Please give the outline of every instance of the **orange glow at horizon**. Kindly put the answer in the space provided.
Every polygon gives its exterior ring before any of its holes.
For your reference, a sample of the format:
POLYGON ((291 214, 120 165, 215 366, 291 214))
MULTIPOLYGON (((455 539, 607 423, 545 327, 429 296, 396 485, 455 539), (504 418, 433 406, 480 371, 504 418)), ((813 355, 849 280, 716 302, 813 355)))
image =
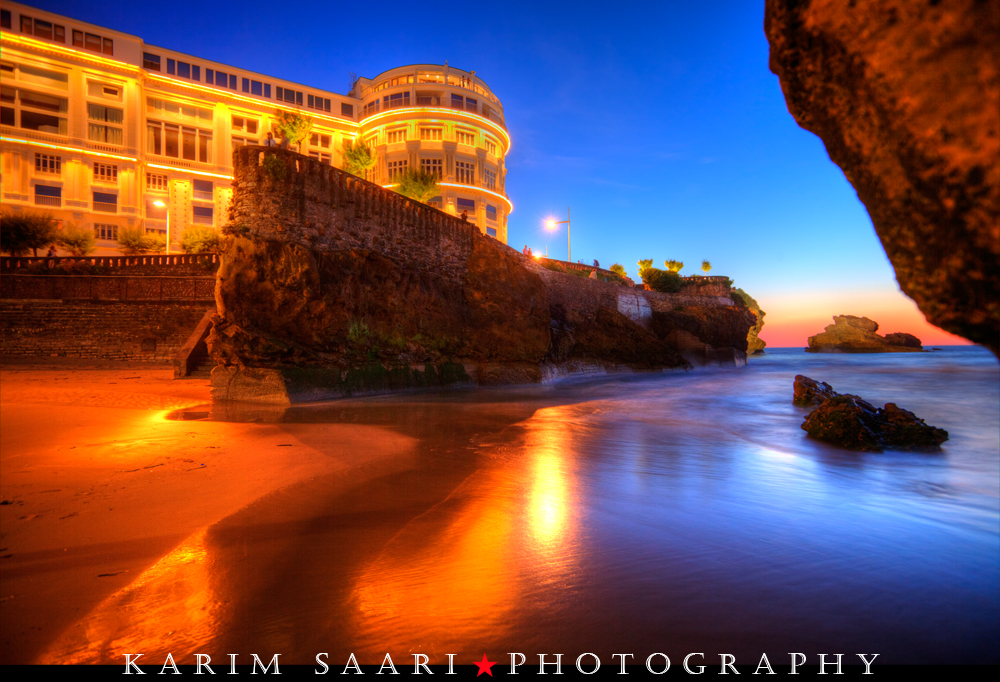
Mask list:
POLYGON ((844 292, 820 295, 797 294, 758 298, 761 307, 766 312, 765 323, 760 336, 771 348, 788 347, 807 347, 809 337, 823 332, 826 326, 832 325, 834 315, 853 315, 874 320, 879 324, 877 333, 881 335, 897 332, 909 333, 919 338, 924 346, 971 345, 970 341, 945 331, 929 323, 913 301, 897 290, 890 293, 844 292))

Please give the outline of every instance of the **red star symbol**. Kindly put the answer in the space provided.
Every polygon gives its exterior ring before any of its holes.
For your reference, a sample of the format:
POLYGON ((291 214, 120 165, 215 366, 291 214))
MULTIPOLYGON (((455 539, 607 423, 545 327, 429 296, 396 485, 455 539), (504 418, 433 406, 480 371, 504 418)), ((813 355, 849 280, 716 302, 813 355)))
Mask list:
POLYGON ((488 661, 487 655, 485 653, 481 662, 474 662, 475 665, 479 667, 479 672, 477 673, 477 677, 482 674, 486 673, 492 677, 491 667, 497 663, 488 661))

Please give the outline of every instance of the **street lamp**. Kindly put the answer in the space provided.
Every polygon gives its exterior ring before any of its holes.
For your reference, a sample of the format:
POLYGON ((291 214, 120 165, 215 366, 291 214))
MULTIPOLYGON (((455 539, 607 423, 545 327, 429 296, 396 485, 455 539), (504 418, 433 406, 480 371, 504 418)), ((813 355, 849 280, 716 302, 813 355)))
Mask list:
POLYGON ((170 232, 169 209, 166 203, 160 200, 154 200, 153 205, 159 208, 166 208, 166 238, 165 253, 169 256, 170 242, 170 232))
POLYGON ((570 221, 570 209, 567 207, 567 219, 563 221, 556 221, 552 219, 547 221, 547 228, 551 230, 555 230, 559 224, 567 224, 568 256, 568 262, 572 262, 571 255, 571 244, 570 221))

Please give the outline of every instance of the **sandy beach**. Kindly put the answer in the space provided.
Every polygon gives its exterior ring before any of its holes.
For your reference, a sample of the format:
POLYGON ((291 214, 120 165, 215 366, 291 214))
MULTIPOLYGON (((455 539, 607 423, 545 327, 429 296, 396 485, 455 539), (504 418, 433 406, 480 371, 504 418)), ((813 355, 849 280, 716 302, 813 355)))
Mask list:
POLYGON ((397 460, 412 449, 413 439, 376 426, 231 423, 169 420, 172 411, 208 404, 208 380, 172 380, 172 370, 155 367, 110 368, 6 365, 0 372, 0 557, 3 592, 0 607, 0 663, 96 661, 94 635, 74 631, 88 615, 120 599, 120 594, 166 558, 197 541, 205 529, 259 499, 291 484, 386 458, 397 460))

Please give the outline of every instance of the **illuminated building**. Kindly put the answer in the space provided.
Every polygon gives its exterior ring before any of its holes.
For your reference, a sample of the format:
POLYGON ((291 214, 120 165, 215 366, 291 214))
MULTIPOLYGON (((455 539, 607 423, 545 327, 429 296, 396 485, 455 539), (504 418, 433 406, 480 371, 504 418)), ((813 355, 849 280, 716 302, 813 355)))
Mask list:
POLYGON ((114 250, 120 227, 141 225, 148 232, 166 233, 168 213, 173 252, 185 228, 199 224, 218 229, 224 222, 232 191, 231 151, 235 146, 260 143, 273 128, 277 110, 296 111, 312 117, 313 129, 301 152, 340 168, 342 146, 360 137, 378 152, 379 162, 367 178, 387 187, 402 169, 420 167, 440 175, 441 194, 430 203, 456 216, 464 212, 482 231, 506 242, 506 225, 511 206, 504 193, 505 157, 510 145, 499 101, 476 74, 444 66, 420 65, 396 68, 373 79, 358 79, 347 96, 328 92, 146 44, 143 39, 15 3, 5 3, 2 9, 0 156, 2 160, 2 199, 5 207, 35 207, 52 212, 58 220, 93 227, 102 251, 114 250))

